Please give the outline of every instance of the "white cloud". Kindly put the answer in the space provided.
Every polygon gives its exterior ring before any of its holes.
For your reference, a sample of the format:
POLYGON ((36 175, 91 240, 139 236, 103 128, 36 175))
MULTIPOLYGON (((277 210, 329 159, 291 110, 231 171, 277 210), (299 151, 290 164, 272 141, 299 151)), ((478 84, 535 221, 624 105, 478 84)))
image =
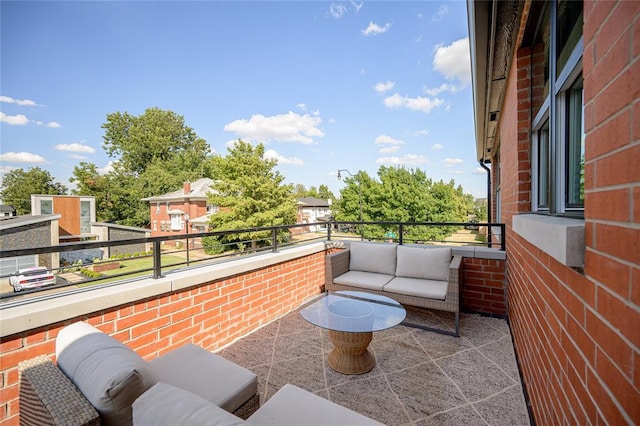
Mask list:
POLYGON ((307 105, 304 103, 300 103, 295 106, 304 111, 308 110, 307 109, 307 105))
POLYGON ((358 11, 363 7, 364 3, 365 2, 360 2, 359 4, 354 1, 350 1, 351 4, 354 8, 356 12, 360 12, 358 11))
POLYGON ((424 93, 431 96, 436 96, 441 93, 445 92, 449 92, 453 93, 457 92, 461 90, 466 86, 462 85, 456 85, 444 83, 439 86, 440 87, 434 88, 430 88, 424 87, 424 93))
POLYGON ((437 143, 435 144, 433 144, 431 148, 433 150, 441 150, 445 147, 441 144, 437 143))
POLYGON ((481 167, 477 167, 472 170, 472 174, 477 175, 484 175, 487 173, 486 170, 481 167))
POLYGON ((58 128, 62 127, 59 123, 55 122, 50 122, 46 124, 46 127, 53 128, 58 128))
POLYGON ((265 159, 273 159, 277 161, 281 166, 282 164, 289 165, 295 165, 300 166, 304 165, 304 161, 299 158, 295 157, 286 157, 279 154, 274 150, 270 149, 265 151, 264 156, 265 159))
POLYGON ((40 156, 41 155, 25 152, 8 152, 6 153, 0 154, 0 161, 6 162, 29 163, 45 163, 47 162, 44 157, 40 156))
POLYGON ((458 158, 446 158, 441 162, 446 166, 452 166, 454 165, 463 164, 464 161, 462 159, 458 158))
POLYGON ((465 173, 461 170, 455 170, 454 169, 453 174, 460 175, 464 174, 465 173))
POLYGON ((8 115, 2 112, 0 112, 0 122, 6 123, 10 125, 25 125, 29 122, 28 118, 24 115, 20 114, 14 115, 8 115))
POLYGON ((4 165, 0 165, 0 174, 3 174, 8 173, 13 170, 16 170, 18 167, 4 165))
POLYGON ((97 168, 97 172, 101 175, 104 175, 109 173, 113 171, 114 170, 113 166, 114 162, 113 161, 109 161, 106 166, 105 166, 101 168, 97 168))
POLYGON ((414 136, 427 136, 429 133, 429 131, 425 129, 421 129, 413 133, 414 136))
POLYGON ((388 154, 396 152, 400 149, 400 147, 396 145, 397 146, 390 146, 381 148, 378 152, 378 153, 383 154, 388 154))
POLYGON ((389 97, 385 98, 384 103, 388 108, 396 109, 399 108, 404 108, 415 111, 421 111, 425 113, 429 113, 433 109, 443 104, 443 100, 436 98, 429 98, 421 97, 413 98, 402 96, 396 93, 389 97))
POLYGON ((249 142, 255 141, 266 143, 270 141, 289 142, 296 142, 304 144, 314 144, 317 142, 312 138, 323 137, 325 133, 318 127, 322 122, 321 118, 316 115, 312 116, 308 114, 300 115, 290 111, 286 114, 281 114, 269 117, 259 114, 252 115, 249 120, 244 119, 232 121, 224 126, 224 131, 233 132, 237 134, 240 138, 249 142))
POLYGON ((92 147, 78 143, 73 143, 69 144, 58 144, 54 146, 54 149, 61 151, 81 153, 95 153, 95 149, 92 147))
POLYGON ((389 81, 385 81, 387 82, 378 82, 374 87, 374 88, 377 92, 382 93, 386 92, 390 90, 395 86, 395 82, 389 81))
POLYGON ((405 143, 404 141, 395 139, 387 135, 379 135, 375 140, 375 144, 378 145, 404 145, 405 143))
POLYGON ((37 103, 31 100, 26 99, 22 100, 16 99, 6 96, 0 96, 0 102, 11 103, 16 104, 22 106, 45 106, 43 105, 37 104, 37 103))
POLYGON ((346 13, 347 9, 343 4, 336 3, 332 3, 329 7, 329 14, 334 18, 339 19, 346 13))
POLYGON ((406 165, 415 165, 424 164, 428 163, 428 159, 424 155, 406 154, 397 158, 396 156, 378 158, 376 161, 377 164, 406 165))
POLYGON ((438 10, 436 14, 433 15, 432 20, 433 21, 440 21, 448 14, 449 10, 447 5, 441 5, 438 10))
POLYGON ((469 41, 468 37, 453 42, 450 46, 437 46, 433 62, 434 69, 441 73, 449 80, 457 80, 464 85, 471 83, 471 71, 470 58, 469 41))
POLYGON ((368 27, 364 30, 362 30, 362 34, 366 35, 364 36, 376 35, 384 33, 389 30, 391 24, 387 23, 382 27, 378 25, 371 21, 368 27))

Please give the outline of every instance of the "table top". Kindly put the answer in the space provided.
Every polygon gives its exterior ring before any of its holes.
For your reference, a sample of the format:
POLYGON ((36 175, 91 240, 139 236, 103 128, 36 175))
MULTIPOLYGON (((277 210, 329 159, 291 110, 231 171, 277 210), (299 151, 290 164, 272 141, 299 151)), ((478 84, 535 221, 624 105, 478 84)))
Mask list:
POLYGON ((383 330, 394 326, 402 322, 406 316, 406 312, 402 305, 394 300, 384 296, 362 292, 349 291, 325 292, 304 306, 300 311, 301 316, 310 323, 329 330, 347 332, 370 332, 383 330))

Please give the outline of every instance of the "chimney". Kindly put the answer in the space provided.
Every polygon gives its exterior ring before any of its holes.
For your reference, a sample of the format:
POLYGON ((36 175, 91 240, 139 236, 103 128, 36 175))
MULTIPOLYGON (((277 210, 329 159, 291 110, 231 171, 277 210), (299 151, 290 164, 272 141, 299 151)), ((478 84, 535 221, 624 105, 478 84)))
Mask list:
POLYGON ((186 195, 190 194, 191 190, 191 183, 189 182, 184 182, 183 187, 184 194, 186 195))

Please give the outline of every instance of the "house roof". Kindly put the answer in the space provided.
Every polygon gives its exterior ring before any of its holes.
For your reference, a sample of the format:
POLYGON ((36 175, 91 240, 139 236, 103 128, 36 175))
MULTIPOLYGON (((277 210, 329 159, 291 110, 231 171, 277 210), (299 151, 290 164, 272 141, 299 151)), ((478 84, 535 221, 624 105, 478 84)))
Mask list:
POLYGON ((329 207, 331 206, 328 200, 321 199, 313 197, 304 197, 298 199, 297 204, 302 206, 319 207, 329 207))
POLYGON ((0 212, 15 212, 16 210, 12 205, 8 205, 0 204, 0 212))
POLYGON ((506 88, 509 69, 514 49, 517 43, 519 19, 523 9, 523 2, 515 0, 492 1, 479 1, 467 0, 467 9, 470 43, 474 111, 477 160, 487 162, 492 158, 494 149, 497 142, 497 129, 506 88))
POLYGON ((59 214, 31 215, 24 215, 2 218, 0 218, 0 231, 5 231, 9 229, 18 228, 38 223, 49 222, 60 219, 63 215, 59 214))
POLYGON ((182 200, 188 199, 195 200, 208 200, 208 192, 213 192, 211 188, 213 184, 213 180, 208 178, 201 178, 190 184, 192 190, 186 195, 184 191, 184 186, 176 191, 160 195, 143 198, 142 201, 156 202, 182 200))

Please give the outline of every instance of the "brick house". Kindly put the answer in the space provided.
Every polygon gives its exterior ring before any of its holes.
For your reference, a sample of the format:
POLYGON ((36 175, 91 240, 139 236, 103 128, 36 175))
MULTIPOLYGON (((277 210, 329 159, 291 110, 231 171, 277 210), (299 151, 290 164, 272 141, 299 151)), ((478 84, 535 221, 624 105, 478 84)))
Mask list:
POLYGON ((506 223, 508 313, 517 355, 536 424, 640 424, 640 142, 640 1, 563 1, 545 2, 486 1, 468 2, 477 157, 482 164, 489 164, 491 220, 506 223))
MULTIPOLYGON (((314 197, 304 197, 298 199, 296 203, 297 217, 297 223, 300 224, 322 222, 326 222, 330 220, 331 214, 331 200, 325 200, 314 197)), ((310 229, 294 228, 291 232, 313 232, 318 231, 320 227, 316 225, 308 227, 304 227, 310 229)))
POLYGON ((150 203, 151 236, 161 236, 187 233, 187 226, 189 233, 205 232, 209 230, 208 225, 209 216, 217 212, 219 207, 208 204, 208 195, 211 191, 212 180, 208 178, 203 178, 193 182, 185 182, 182 188, 176 191, 157 196, 153 196, 141 199, 150 203))

